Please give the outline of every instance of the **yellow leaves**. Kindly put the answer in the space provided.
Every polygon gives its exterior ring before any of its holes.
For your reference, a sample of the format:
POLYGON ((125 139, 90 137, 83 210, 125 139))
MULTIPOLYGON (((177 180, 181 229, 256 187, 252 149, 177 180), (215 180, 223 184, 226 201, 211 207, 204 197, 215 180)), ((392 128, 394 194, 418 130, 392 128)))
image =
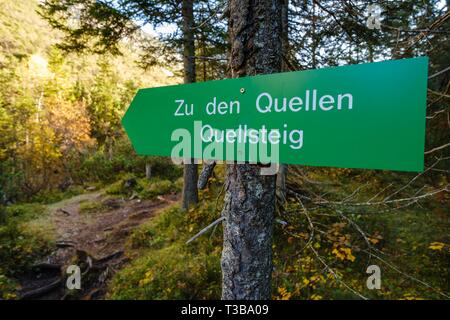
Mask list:
POLYGON ((370 242, 375 245, 376 244, 380 242, 383 238, 381 235, 376 232, 373 236, 369 236, 368 238, 369 242, 370 242))
POLYGON ((279 298, 278 296, 277 300, 289 300, 291 298, 292 294, 284 287, 280 287, 278 288, 279 298))
POLYGON ((355 261, 355 257, 354 257, 350 248, 342 247, 337 247, 332 250, 332 253, 339 259, 343 261, 344 260, 348 260, 352 262, 355 261))
POLYGON ((406 294, 405 294, 401 300, 424 300, 423 298, 417 297, 412 294, 408 293, 406 294))
POLYGON ((432 242, 429 246, 428 248, 432 250, 434 250, 441 251, 445 246, 445 244, 441 242, 432 242))
POLYGON ((7 300, 12 300, 17 298, 17 295, 14 293, 5 293, 3 296, 4 299, 7 300))
POLYGON ((314 295, 311 295, 310 299, 313 300, 322 300, 322 296, 321 296, 317 294, 312 294, 314 295))
POLYGON ((346 223, 345 222, 341 222, 339 223, 334 223, 332 224, 332 228, 336 230, 337 231, 339 231, 343 229, 346 225, 346 223))
POLYGON ((325 280, 323 279, 325 278, 321 275, 314 275, 310 277, 310 281, 314 283, 317 282, 325 280))
POLYGON ((332 252, 338 259, 343 260, 345 259, 345 254, 341 253, 341 251, 336 248, 335 247, 332 251, 332 252))
POLYGON ((298 236, 305 240, 308 240, 310 236, 309 234, 304 232, 300 232, 299 234, 298 232, 298 236))
POLYGON ((304 287, 310 287, 314 289, 315 289, 317 284, 326 282, 326 280, 323 275, 317 274, 315 274, 308 278, 303 278, 302 282, 304 287))
POLYGON ((346 226, 346 223, 342 222, 338 223, 334 223, 331 228, 327 232, 327 236, 329 240, 333 241, 333 247, 332 253, 339 259, 343 261, 347 260, 352 262, 355 261, 355 257, 353 256, 352 251, 348 246, 350 246, 350 242, 351 236, 348 234, 343 234, 341 233, 346 226))
POLYGON ((288 273, 292 273, 296 271, 296 268, 292 266, 288 265, 290 266, 287 266, 286 271, 288 273))
POLYGON ((327 278, 329 280, 335 280, 335 275, 334 277, 333 273, 329 272, 328 271, 326 279, 327 278))
POLYGON ((342 232, 346 225, 346 223, 342 222, 340 223, 336 223, 332 224, 330 229, 327 230, 326 236, 329 240, 333 242, 335 246, 348 246, 350 243, 351 235, 349 234, 342 234, 342 232))
POLYGON ((139 286, 142 287, 148 284, 153 280, 154 276, 152 271, 150 270, 145 273, 145 277, 139 281, 139 286))
POLYGON ((308 256, 304 256, 306 257, 302 257, 300 260, 302 264, 303 263, 307 266, 311 265, 314 261, 312 257, 308 256))

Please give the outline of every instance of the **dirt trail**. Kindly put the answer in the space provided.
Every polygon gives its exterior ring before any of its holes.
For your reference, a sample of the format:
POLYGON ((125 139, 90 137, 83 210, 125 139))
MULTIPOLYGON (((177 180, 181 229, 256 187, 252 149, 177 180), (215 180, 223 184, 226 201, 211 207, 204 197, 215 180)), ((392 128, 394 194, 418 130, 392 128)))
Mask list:
POLYGON ((154 200, 148 200, 112 198, 101 192, 95 192, 77 196, 49 206, 52 223, 54 224, 57 235, 57 249, 21 279, 22 287, 22 297, 28 299, 64 299, 68 298, 87 299, 101 298, 105 292, 107 281, 115 271, 123 266, 128 260, 123 253, 126 238, 135 228, 155 215, 159 210, 172 204, 178 200, 178 196, 173 194, 161 196, 154 200), (65 288, 65 269, 72 264, 78 264, 82 271, 82 290, 69 293, 65 288), (81 212, 80 205, 85 202, 96 203, 99 210, 91 212, 81 212))

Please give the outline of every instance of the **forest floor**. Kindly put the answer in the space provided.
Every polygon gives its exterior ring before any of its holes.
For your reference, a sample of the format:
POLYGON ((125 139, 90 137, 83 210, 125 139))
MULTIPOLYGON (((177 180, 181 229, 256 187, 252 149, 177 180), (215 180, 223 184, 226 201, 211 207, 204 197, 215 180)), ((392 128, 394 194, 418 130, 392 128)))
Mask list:
MULTIPOLYGON (((163 180, 134 179, 128 175, 100 191, 85 193, 54 203, 26 203, 11 205, 6 212, 6 218, 0 231, 0 299, 145 299, 221 299, 221 278, 222 226, 220 225, 187 244, 188 240, 220 216, 223 193, 224 167, 218 167, 206 190, 199 191, 199 204, 186 211, 179 207, 180 183, 163 180), (81 290, 68 290, 66 285, 71 276, 67 271, 70 265, 79 266, 81 271, 81 290)), ((450 200, 449 192, 439 192, 412 202, 385 205, 382 200, 394 194, 394 199, 406 199, 419 190, 428 195, 441 185, 430 180, 414 180, 415 174, 374 173, 353 170, 311 169, 307 170, 291 167, 288 181, 289 193, 288 200, 276 215, 278 223, 274 226, 272 293, 273 299, 407 299, 448 299, 450 248, 448 235, 450 200), (382 276, 382 285, 378 291, 367 288, 368 265, 379 266, 382 276), (381 205, 360 206, 373 198, 381 205), (303 196, 301 202, 291 194, 303 196), (316 205, 327 199, 329 204, 316 205)))
POLYGON ((55 231, 56 247, 54 251, 34 266, 31 271, 21 276, 20 280, 21 288, 21 297, 28 299, 98 299, 104 295, 107 283, 111 276, 129 260, 124 254, 124 248, 127 237, 134 229, 154 216, 162 209, 172 204, 178 200, 178 196, 174 194, 163 195, 151 200, 115 198, 99 191, 81 195, 49 205, 49 222, 55 231), (81 290, 66 290, 66 270, 69 265, 78 265, 82 271, 81 282, 81 290))

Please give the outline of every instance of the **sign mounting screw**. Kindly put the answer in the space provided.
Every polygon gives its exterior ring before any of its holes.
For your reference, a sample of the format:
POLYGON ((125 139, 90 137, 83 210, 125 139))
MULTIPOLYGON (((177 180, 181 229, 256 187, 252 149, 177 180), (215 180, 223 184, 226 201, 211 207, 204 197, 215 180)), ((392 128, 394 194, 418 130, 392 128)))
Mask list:
POLYGON ((240 88, 240 92, 241 94, 245 93, 245 88, 240 88))

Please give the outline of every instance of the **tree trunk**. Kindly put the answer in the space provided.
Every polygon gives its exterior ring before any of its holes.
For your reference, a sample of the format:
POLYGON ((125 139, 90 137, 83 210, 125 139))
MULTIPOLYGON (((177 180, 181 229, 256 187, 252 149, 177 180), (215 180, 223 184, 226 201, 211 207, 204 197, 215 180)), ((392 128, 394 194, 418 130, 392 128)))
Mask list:
POLYGON ((280 163, 279 168, 277 175, 276 185, 277 191, 277 195, 280 201, 283 203, 286 201, 286 178, 288 170, 288 166, 285 164, 281 164, 280 163))
POLYGON ((196 164, 190 163, 192 164, 184 164, 184 170, 183 174, 184 182, 182 196, 182 209, 186 210, 192 205, 198 203, 198 192, 197 185, 198 173, 196 164))
MULTIPOLYGON (((288 29, 289 23, 288 19, 289 15, 289 0, 282 0, 282 4, 281 17, 282 21, 281 30, 282 35, 281 38, 281 43, 283 56, 282 65, 282 71, 289 71, 288 61, 289 57, 289 39, 288 35, 289 33, 288 29)), ((281 202, 285 202, 286 198, 286 177, 288 169, 287 164, 279 164, 279 170, 277 176, 276 185, 277 195, 281 202)))
POLYGON ((146 163, 145 168, 145 174, 147 179, 150 180, 152 175, 151 172, 152 172, 152 168, 151 163, 146 163))
POLYGON ((316 33, 316 5, 314 1, 312 3, 312 29, 312 46, 311 50, 312 52, 312 68, 316 70, 317 64, 317 49, 318 39, 316 33))
MULTIPOLYGON (((195 50, 193 30, 194 23, 193 10, 193 0, 182 0, 183 34, 183 56, 184 70, 184 83, 192 83, 196 81, 195 54, 195 50)), ((189 206, 198 202, 197 179, 198 175, 197 168, 197 164, 195 164, 193 159, 191 159, 190 163, 184 163, 184 181, 182 197, 182 205, 183 209, 188 210, 189 206)))
POLYGON ((184 83, 192 83, 196 81, 195 54, 195 49, 193 27, 194 27, 193 4, 193 0, 183 0, 182 3, 183 33, 183 53, 184 75, 184 83))
POLYGON ((289 15, 289 0, 280 0, 282 1, 281 20, 282 18, 281 31, 281 43, 283 56, 282 65, 282 71, 289 71, 288 60, 290 55, 289 54, 289 36, 288 38, 289 33, 288 29, 289 23, 288 19, 289 15))
MULTIPOLYGON (((222 299, 271 299, 272 247, 272 235, 275 200, 275 176, 260 175, 260 165, 240 164, 227 164, 227 177, 224 209, 222 213, 226 219, 224 225, 224 239, 221 265, 222 269, 222 299)), ((230 19, 229 24, 232 49, 230 63, 232 77, 240 77, 250 75, 275 73, 281 71, 281 0, 230 0, 230 19)))

